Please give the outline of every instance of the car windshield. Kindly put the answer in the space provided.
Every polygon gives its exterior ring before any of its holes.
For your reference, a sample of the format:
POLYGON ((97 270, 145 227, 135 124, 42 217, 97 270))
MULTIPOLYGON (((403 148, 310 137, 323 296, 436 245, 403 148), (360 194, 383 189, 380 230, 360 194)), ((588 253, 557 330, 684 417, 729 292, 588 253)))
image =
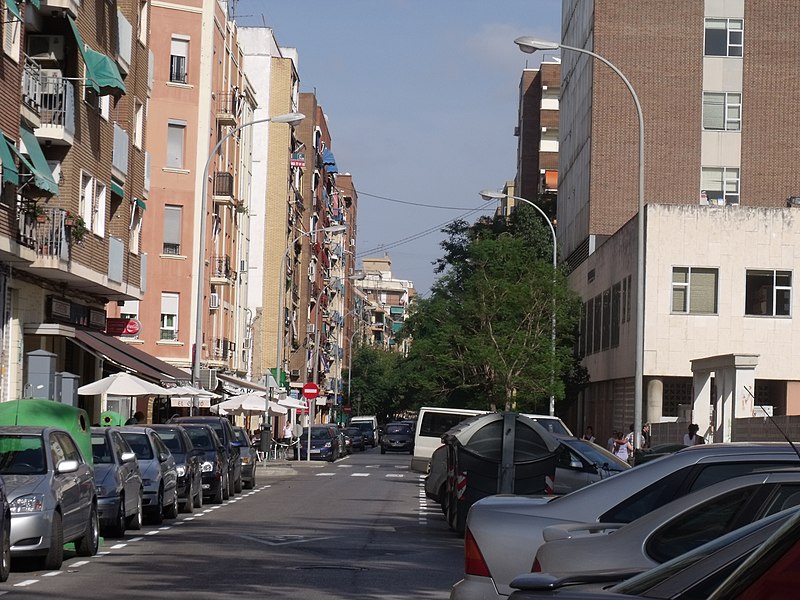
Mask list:
POLYGON ((579 454, 590 463, 597 467, 606 468, 610 471, 620 472, 629 468, 628 464, 612 454, 604 452, 602 448, 590 442, 576 439, 570 439, 561 441, 569 448, 579 454))
POLYGON ((563 423, 558 418, 550 418, 538 416, 525 415, 527 416, 536 422, 541 426, 550 432, 556 434, 568 436, 572 434, 565 428, 563 423))
POLYGON ((353 437, 360 436, 362 435, 360 430, 357 428, 350 427, 352 428, 349 428, 345 429, 345 433, 349 436, 353 437))
POLYGON ((357 422, 355 423, 351 423, 351 427, 352 426, 358 429, 363 432, 373 432, 373 425, 369 422, 357 422))
POLYGON ((169 429, 159 429, 157 432, 159 437, 173 454, 186 454, 182 437, 179 432, 180 431, 169 429))
POLYGON ((113 464, 114 462, 111 447, 105 435, 101 434, 93 434, 91 437, 93 464, 113 464))
POLYGON ((249 446, 249 441, 245 432, 242 428, 234 428, 235 437, 236 441, 241 443, 245 445, 245 446, 249 446))
POLYGON ((405 424, 389 424, 386 428, 386 434, 410 434, 411 430, 410 426, 405 424))
POLYGON ((186 431, 194 447, 206 451, 216 451, 210 431, 203 427, 203 428, 197 427, 199 428, 187 428, 186 431))
POLYGON ((47 471, 42 437, 38 435, 1 435, 0 440, 0 475, 22 475, 43 474, 47 471))
POLYGON ((132 450, 136 455, 137 459, 142 460, 152 460, 154 456, 151 446, 146 434, 144 433, 123 432, 122 434, 124 438, 128 443, 132 450))
MULTIPOLYGON (((311 436, 313 440, 329 439, 332 437, 328 428, 323 427, 319 428, 314 427, 312 430, 311 436)), ((302 438, 307 439, 307 428, 303 430, 302 438)))

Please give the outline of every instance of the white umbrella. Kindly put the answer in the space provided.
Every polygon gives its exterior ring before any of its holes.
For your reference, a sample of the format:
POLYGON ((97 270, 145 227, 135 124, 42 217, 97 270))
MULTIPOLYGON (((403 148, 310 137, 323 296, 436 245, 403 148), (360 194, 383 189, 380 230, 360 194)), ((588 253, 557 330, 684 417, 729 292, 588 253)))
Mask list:
POLYGON ((265 400, 263 391, 233 396, 225 401, 211 406, 210 411, 222 414, 234 414, 238 415, 249 414, 253 415, 258 414, 263 414, 267 405, 269 415, 281 414, 285 414, 288 409, 274 402, 265 400))
POLYGON ((171 395, 175 395, 172 390, 157 385, 144 380, 129 373, 124 372, 116 373, 94 382, 81 386, 78 390, 78 395, 98 395, 103 394, 119 396, 171 395))
POLYGON ((183 397, 191 396, 192 397, 217 398, 221 397, 220 395, 206 390, 189 385, 185 385, 172 388, 173 392, 183 397))
POLYGON ((298 409, 306 409, 307 405, 305 401, 289 397, 281 399, 278 402, 279 405, 289 408, 298 409))

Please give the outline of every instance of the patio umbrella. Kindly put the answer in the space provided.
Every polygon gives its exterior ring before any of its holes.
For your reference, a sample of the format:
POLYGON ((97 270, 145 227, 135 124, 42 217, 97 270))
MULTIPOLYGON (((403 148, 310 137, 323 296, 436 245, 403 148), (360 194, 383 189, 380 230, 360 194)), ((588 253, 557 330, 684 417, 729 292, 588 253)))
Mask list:
POLYGON ((287 412, 287 408, 271 401, 266 401, 263 392, 254 392, 230 397, 228 400, 211 406, 210 411, 222 414, 249 415, 263 414, 268 405, 268 415, 284 414, 287 412))
POLYGON ((306 409, 308 404, 303 400, 287 397, 278 401, 278 405, 294 409, 306 409))
POLYGON ((116 373, 94 382, 81 386, 78 390, 78 395, 96 395, 103 394, 119 396, 173 395, 175 393, 170 389, 164 388, 160 386, 149 382, 129 373, 124 372, 116 373))

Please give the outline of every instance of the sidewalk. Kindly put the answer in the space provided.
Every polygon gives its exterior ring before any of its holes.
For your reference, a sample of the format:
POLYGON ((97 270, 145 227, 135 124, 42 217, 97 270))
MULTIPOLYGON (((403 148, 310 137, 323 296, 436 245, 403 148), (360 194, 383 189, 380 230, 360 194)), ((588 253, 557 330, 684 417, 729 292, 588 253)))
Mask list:
POLYGON ((270 459, 257 464, 258 474, 265 477, 292 475, 296 474, 298 468, 321 468, 331 464, 325 461, 307 461, 285 460, 270 459))

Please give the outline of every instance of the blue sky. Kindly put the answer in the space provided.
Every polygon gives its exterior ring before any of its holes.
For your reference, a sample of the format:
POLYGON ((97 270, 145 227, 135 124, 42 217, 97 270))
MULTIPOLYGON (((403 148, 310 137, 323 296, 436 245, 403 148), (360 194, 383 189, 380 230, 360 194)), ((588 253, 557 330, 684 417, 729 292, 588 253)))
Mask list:
POLYGON ((432 262, 441 256, 442 225, 480 207, 484 211, 463 217, 471 222, 492 208, 477 195, 484 188, 498 188, 514 176, 517 138, 512 135, 516 124, 518 87, 523 68, 537 65, 542 56, 522 54, 512 42, 520 34, 560 40, 561 1, 551 0, 240 0, 236 5, 237 21, 243 25, 266 25, 274 30, 279 45, 298 48, 301 92, 315 92, 328 118, 338 170, 352 173, 359 196, 357 255, 391 256, 394 277, 412 280, 420 294, 426 294, 435 278, 432 262), (433 208, 404 203, 442 207, 433 208))

